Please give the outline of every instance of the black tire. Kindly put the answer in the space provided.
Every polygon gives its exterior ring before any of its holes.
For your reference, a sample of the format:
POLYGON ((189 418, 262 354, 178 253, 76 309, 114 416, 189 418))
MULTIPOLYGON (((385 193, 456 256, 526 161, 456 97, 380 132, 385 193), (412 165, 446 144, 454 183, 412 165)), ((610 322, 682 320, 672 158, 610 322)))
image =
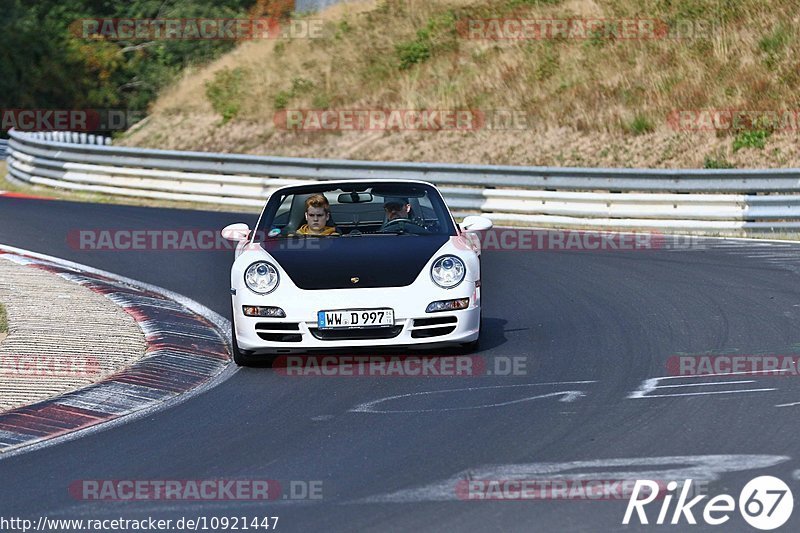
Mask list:
POLYGON ((460 355, 470 355, 479 350, 479 343, 480 339, 475 339, 477 340, 471 342, 462 344, 459 351, 460 355))
POLYGON ((473 353, 479 350, 480 346, 480 339, 483 329, 482 310, 479 319, 479 335, 477 339, 468 343, 463 343, 461 346, 461 351, 464 355, 473 353))
POLYGON ((253 356, 245 352, 243 352, 239 349, 237 339, 235 328, 232 322, 231 333, 231 349, 233 361, 239 366, 252 366, 255 362, 253 356))
MULTIPOLYGON (((481 309, 479 317, 479 335, 477 339, 471 342, 462 344, 461 349, 462 353, 466 354, 470 354, 475 352, 480 349, 480 338, 483 331, 483 319, 482 315, 483 299, 483 292, 481 292, 481 309)), ((479 265, 482 267, 482 263, 479 255, 479 265)))

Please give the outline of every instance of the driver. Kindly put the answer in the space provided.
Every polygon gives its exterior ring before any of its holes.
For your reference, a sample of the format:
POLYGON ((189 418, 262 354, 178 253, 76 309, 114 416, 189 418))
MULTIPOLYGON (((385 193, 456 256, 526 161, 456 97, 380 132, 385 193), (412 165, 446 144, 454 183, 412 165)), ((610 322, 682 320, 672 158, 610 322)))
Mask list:
POLYGON ((404 219, 406 220, 410 219, 411 206, 408 198, 402 197, 386 197, 384 201, 384 208, 386 213, 387 221, 404 219))
POLYGON ((391 197, 387 196, 384 200, 384 208, 386 215, 386 219, 380 231, 385 231, 389 228, 398 229, 402 232, 416 234, 427 233, 428 230, 412 210, 408 197, 391 197))
POLYGON ((335 228, 327 225, 327 223, 330 219, 330 206, 328 201, 324 195, 320 194, 315 194, 306 199, 305 204, 305 218, 307 223, 302 226, 297 230, 297 234, 301 235, 322 236, 334 236, 338 235, 335 228))

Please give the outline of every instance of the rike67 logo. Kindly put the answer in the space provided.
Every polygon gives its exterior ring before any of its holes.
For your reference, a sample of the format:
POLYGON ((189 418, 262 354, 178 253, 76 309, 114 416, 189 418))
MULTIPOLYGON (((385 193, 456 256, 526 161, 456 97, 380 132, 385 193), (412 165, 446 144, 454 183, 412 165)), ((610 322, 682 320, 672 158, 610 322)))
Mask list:
MULTIPOLYGON (((697 524, 695 513, 701 513, 703 521, 709 525, 721 525, 727 522, 737 507, 737 503, 733 496, 726 494, 717 495, 708 500, 704 506, 697 505, 709 496, 703 494, 690 499, 692 480, 685 480, 678 494, 678 483, 674 481, 668 482, 666 495, 659 494, 659 486, 654 480, 636 480, 622 523, 627 526, 635 513, 640 524, 646 525, 650 523, 644 507, 663 495, 663 499, 655 524, 662 525, 668 523, 674 525, 682 523, 697 524), (677 501, 673 509, 671 509, 673 498, 677 495, 677 501)), ((785 524, 789 519, 793 510, 793 496, 789 487, 780 479, 770 476, 760 476, 748 482, 738 496, 738 511, 749 525, 760 530, 773 530, 785 524)))

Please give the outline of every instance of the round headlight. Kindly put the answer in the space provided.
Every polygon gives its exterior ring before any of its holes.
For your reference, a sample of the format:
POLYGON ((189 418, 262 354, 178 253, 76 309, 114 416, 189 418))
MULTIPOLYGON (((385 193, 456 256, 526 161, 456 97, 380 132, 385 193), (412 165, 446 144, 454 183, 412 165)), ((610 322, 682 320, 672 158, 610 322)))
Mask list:
POLYGON ((462 282, 466 273, 466 268, 462 260, 455 256, 447 255, 439 258, 434 262, 431 268, 431 277, 436 284, 443 288, 453 288, 462 282))
POLYGON ((261 261, 251 264, 247 269, 244 276, 247 287, 254 292, 260 294, 266 294, 272 292, 277 286, 279 282, 279 275, 277 269, 269 263, 261 261))

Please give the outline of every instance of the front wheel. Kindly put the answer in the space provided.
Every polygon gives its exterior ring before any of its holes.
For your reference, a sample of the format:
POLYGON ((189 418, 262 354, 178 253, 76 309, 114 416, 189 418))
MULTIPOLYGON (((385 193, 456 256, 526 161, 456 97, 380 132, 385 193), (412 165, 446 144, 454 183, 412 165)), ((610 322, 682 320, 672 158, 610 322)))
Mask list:
POLYGON ((236 365, 242 367, 249 367, 254 366, 265 367, 270 367, 274 362, 277 356, 273 355, 255 355, 249 352, 241 350, 238 345, 237 337, 233 320, 233 315, 232 313, 231 330, 231 351, 233 360, 236 365))
POLYGON ((461 344, 461 351, 466 354, 472 353, 478 351, 480 347, 480 337, 483 329, 482 310, 479 317, 479 334, 478 338, 473 341, 466 343, 461 344))
POLYGON ((238 345, 235 327, 232 321, 231 326, 231 349, 233 361, 239 366, 252 366, 255 362, 253 356, 240 350, 238 345))

